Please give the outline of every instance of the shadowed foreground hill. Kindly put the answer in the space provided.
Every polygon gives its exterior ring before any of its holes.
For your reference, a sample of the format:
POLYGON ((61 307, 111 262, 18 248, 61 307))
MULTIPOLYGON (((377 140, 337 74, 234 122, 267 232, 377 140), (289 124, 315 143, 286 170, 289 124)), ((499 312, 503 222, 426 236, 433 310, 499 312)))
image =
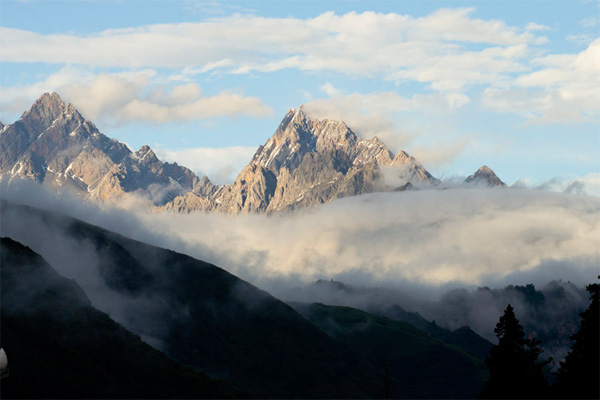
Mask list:
POLYGON ((329 335, 366 357, 385 372, 387 381, 387 396, 394 398, 473 398, 479 393, 487 378, 487 372, 482 360, 468 354, 460 347, 448 344, 427 334, 408 323, 376 316, 354 308, 337 306, 329 306, 318 303, 311 304, 293 303, 294 308, 329 335))
POLYGON ((1 301, 2 307, 1 330, 2 346, 9 355, 10 375, 2 381, 1 398, 237 398, 247 396, 244 392, 234 389, 224 381, 212 379, 187 367, 183 367, 148 345, 91 305, 85 294, 76 283, 58 275, 43 258, 28 248, 8 238, 0 238, 1 269, 1 301))
MULTIPOLYGON (((382 396, 382 386, 375 368, 361 357, 329 337, 283 302, 215 266, 175 252, 144 244, 69 217, 29 207, 15 205, 4 201, 0 205, 3 235, 9 235, 39 251, 46 259, 54 251, 68 252, 78 263, 76 267, 81 268, 87 281, 78 281, 94 305, 109 312, 120 323, 177 361, 233 383, 259 397, 296 398, 369 398, 382 396)), ((52 265, 61 273, 61 265, 52 265)))

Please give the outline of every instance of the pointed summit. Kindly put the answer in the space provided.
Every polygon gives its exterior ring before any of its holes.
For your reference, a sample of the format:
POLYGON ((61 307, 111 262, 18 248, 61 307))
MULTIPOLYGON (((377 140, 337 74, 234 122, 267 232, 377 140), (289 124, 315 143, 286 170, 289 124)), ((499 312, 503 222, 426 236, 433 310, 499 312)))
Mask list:
POLYGON ((132 154, 133 158, 138 160, 138 162, 142 164, 147 165, 158 163, 162 165, 158 158, 152 149, 147 145, 143 145, 138 151, 132 154))
POLYGON ((36 122, 41 126, 47 127, 56 119, 57 119, 66 108, 65 104, 57 93, 52 92, 50 93, 45 93, 37 99, 29 110, 22 115, 21 120, 30 119, 36 122))
POLYGON ((485 165, 483 165, 473 174, 466 178, 464 182, 467 183, 484 184, 488 186, 497 186, 506 187, 507 185, 499 179, 492 169, 485 165))

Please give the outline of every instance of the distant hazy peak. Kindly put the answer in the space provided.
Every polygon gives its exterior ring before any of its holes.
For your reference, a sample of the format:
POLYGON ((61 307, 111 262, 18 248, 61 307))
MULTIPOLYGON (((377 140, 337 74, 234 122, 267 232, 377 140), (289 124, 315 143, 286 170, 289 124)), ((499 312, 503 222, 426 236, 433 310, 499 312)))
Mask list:
POLYGON ((482 165, 476 172, 477 173, 494 174, 493 170, 486 165, 482 165))
POLYGON ((465 183, 484 183, 490 186, 499 186, 506 187, 507 185, 499 179, 492 169, 485 165, 482 165, 476 172, 465 179, 465 183))

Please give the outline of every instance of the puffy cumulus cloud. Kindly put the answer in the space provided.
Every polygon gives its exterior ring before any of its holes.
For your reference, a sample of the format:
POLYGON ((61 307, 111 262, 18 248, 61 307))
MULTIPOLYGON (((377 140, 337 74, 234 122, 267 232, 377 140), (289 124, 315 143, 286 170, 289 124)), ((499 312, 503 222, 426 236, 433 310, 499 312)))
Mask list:
POLYGON ((26 109, 42 92, 57 91, 65 101, 73 103, 86 118, 115 125, 120 125, 135 121, 156 122, 188 121, 223 116, 252 116, 257 117, 270 116, 273 110, 256 97, 246 96, 236 91, 225 91, 209 96, 203 95, 200 86, 194 83, 186 83, 169 87, 160 83, 156 71, 149 69, 127 72, 94 74, 85 69, 69 66, 53 74, 44 81, 25 86, 3 88, 2 110, 4 115, 17 111, 16 107, 23 107, 20 111, 26 109))
POLYGON ((258 97, 246 97, 239 93, 225 91, 209 97, 204 97, 188 102, 184 102, 172 105, 159 103, 148 100, 133 99, 124 106, 116 116, 123 121, 140 121, 167 122, 181 120, 185 121, 201 119, 220 116, 268 116, 272 115, 272 109, 264 104, 258 97))
POLYGON ((160 158, 170 162, 176 162, 189 168, 200 176, 207 175, 214 184, 227 184, 232 183, 237 175, 249 161, 256 150, 256 147, 233 146, 222 148, 195 148, 179 150, 159 149, 155 149, 160 158))
POLYGON ((13 120, 19 115, 29 108, 34 100, 39 97, 42 93, 54 91, 58 88, 63 86, 72 84, 75 82, 88 79, 90 72, 84 68, 71 66, 67 66, 51 74, 43 80, 26 85, 17 85, 0 88, 2 95, 0 99, 0 116, 4 122, 13 120))
POLYGON ((532 123, 541 124, 559 122, 582 121, 598 121, 600 114, 598 106, 600 102, 600 72, 598 68, 600 64, 600 39, 595 39, 586 49, 576 54, 549 55, 532 60, 532 64, 540 68, 536 71, 521 75, 515 80, 514 84, 507 88, 486 88, 483 93, 482 104, 487 108, 504 112, 512 112, 522 114, 532 123))
POLYGON ((473 134, 451 141, 437 141, 429 146, 411 146, 410 150, 413 157, 429 168, 443 167, 451 164, 472 142, 474 138, 473 134))
MULTIPOLYGON (((271 18, 239 14, 192 23, 158 24, 132 28, 112 29, 86 35, 68 33, 47 35, 11 28, 0 28, 0 60, 8 62, 35 62, 137 70, 148 68, 168 70, 172 81, 190 82, 196 75, 212 73, 248 74, 257 72, 268 73, 285 69, 308 71, 332 71, 353 77, 385 79, 396 83, 417 82, 427 90, 443 93, 441 102, 425 93, 422 98, 406 98, 400 102, 400 109, 423 107, 428 110, 430 100, 449 111, 462 107, 474 98, 486 109, 521 114, 532 123, 548 123, 597 120, 600 88, 598 72, 598 38, 579 54, 555 55, 544 49, 547 39, 539 35, 551 28, 532 21, 521 27, 512 26, 501 20, 475 18, 474 8, 443 9, 417 18, 410 15, 371 12, 338 14, 327 12, 311 18, 271 18)), ((159 123, 173 118, 182 120, 220 115, 266 115, 271 111, 257 99, 237 93, 224 92, 211 97, 197 97, 189 102, 170 106, 139 97, 124 105, 114 105, 123 120, 148 119, 159 123)), ((320 88, 333 97, 340 95, 332 85, 326 84, 320 88)), ((11 104, 12 109, 22 107, 25 101, 16 98, 11 104)), ((571 38, 589 41, 594 35, 571 38)))
POLYGON ((525 69, 519 61, 527 52, 527 44, 540 44, 546 39, 498 20, 473 19, 474 8, 442 9, 420 18, 392 13, 386 14, 371 12, 338 14, 327 12, 312 18, 267 18, 248 15, 237 15, 195 23, 159 24, 133 28, 113 29, 86 36, 71 34, 42 34, 11 28, 0 28, 0 60, 14 62, 64 63, 106 67, 188 69, 183 74, 218 70, 235 73, 258 71, 268 72, 289 68, 305 70, 330 70, 352 75, 383 76, 393 80, 415 79, 422 82, 430 82, 434 88, 456 89, 468 84, 494 81, 503 78, 504 74, 525 69), (480 44, 484 47, 481 51, 467 50, 468 44, 480 44))
POLYGON ((397 150, 403 148, 411 142, 415 134, 405 129, 400 129, 395 119, 396 113, 411 110, 414 106, 413 100, 392 92, 363 94, 357 93, 347 95, 341 94, 334 86, 326 84, 322 88, 332 93, 330 98, 309 101, 302 106, 303 110, 312 118, 321 119, 331 119, 343 121, 356 133, 363 139, 368 139, 378 135, 386 144, 397 150))
POLYGON ((395 152, 402 150, 408 151, 427 167, 435 167, 451 163, 469 144, 470 135, 458 138, 441 138, 443 131, 427 132, 428 143, 416 144, 417 139, 424 139, 418 135, 422 132, 423 126, 411 126, 415 120, 415 113, 422 113, 427 120, 432 115, 445 116, 470 103, 471 99, 461 92, 437 92, 426 94, 415 94, 410 97, 405 97, 395 92, 385 92, 364 94, 360 93, 345 94, 328 82, 320 88, 331 97, 324 99, 311 100, 303 105, 303 109, 309 116, 319 119, 333 119, 345 121, 362 139, 369 139, 376 136, 383 140, 389 148, 395 152))

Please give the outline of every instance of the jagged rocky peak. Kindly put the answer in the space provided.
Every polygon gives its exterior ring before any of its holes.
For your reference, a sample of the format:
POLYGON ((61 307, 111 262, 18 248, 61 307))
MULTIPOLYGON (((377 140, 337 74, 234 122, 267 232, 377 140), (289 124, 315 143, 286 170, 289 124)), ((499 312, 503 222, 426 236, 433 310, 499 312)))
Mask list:
POLYGON ((499 179, 492 169, 485 165, 482 165, 476 172, 465 179, 465 183, 484 184, 488 186, 497 186, 506 187, 507 185, 499 179))
POLYGON ((152 149, 147 145, 143 145, 139 150, 132 154, 133 158, 137 159, 140 163, 142 163, 146 164, 155 162, 159 161, 158 158, 152 149))
MULTIPOLYGON (((45 93, 35 101, 31 108, 22 115, 20 119, 4 128, 0 137, 0 177, 33 179, 56 186, 66 186, 73 189, 77 192, 98 200, 118 201, 130 193, 135 193, 146 197, 156 204, 163 204, 174 197, 193 190, 200 180, 190 169, 173 164, 162 163, 148 145, 142 146, 137 152, 133 152, 124 144, 105 136, 90 122, 84 119, 72 104, 65 104, 57 93, 45 93)), ((210 182, 205 182, 199 190, 203 193, 211 193, 210 182)))
MULTIPOLYGON (((260 147, 256 153, 253 161, 272 170, 285 166, 292 169, 298 166, 306 153, 317 153, 338 154, 338 158, 343 153, 345 158, 349 158, 352 165, 361 165, 373 162, 381 166, 404 166, 409 164, 415 168, 422 168, 413 157, 402 151, 395 154, 376 136, 369 139, 361 139, 345 122, 331 119, 313 119, 305 113, 302 107, 298 109, 292 109, 288 111, 275 134, 265 145, 260 147)), ((424 172, 419 174, 419 180, 427 180, 431 177, 424 172)))
POLYGON ((51 123, 62 114, 66 107, 65 104, 57 93, 52 92, 50 93, 45 93, 36 100, 30 109, 23 114, 22 119, 26 117, 32 117, 34 116, 39 118, 41 123, 48 126, 51 123))
POLYGON ((54 131, 64 131, 68 134, 75 134, 73 131, 80 127, 84 127, 79 131, 85 131, 86 134, 95 134, 97 130, 95 126, 90 122, 85 120, 75 107, 74 105, 65 103, 56 92, 45 93, 36 100, 30 109, 23 113, 18 122, 23 129, 28 132, 30 136, 30 140, 46 130, 53 128, 54 124, 60 125, 54 131))

